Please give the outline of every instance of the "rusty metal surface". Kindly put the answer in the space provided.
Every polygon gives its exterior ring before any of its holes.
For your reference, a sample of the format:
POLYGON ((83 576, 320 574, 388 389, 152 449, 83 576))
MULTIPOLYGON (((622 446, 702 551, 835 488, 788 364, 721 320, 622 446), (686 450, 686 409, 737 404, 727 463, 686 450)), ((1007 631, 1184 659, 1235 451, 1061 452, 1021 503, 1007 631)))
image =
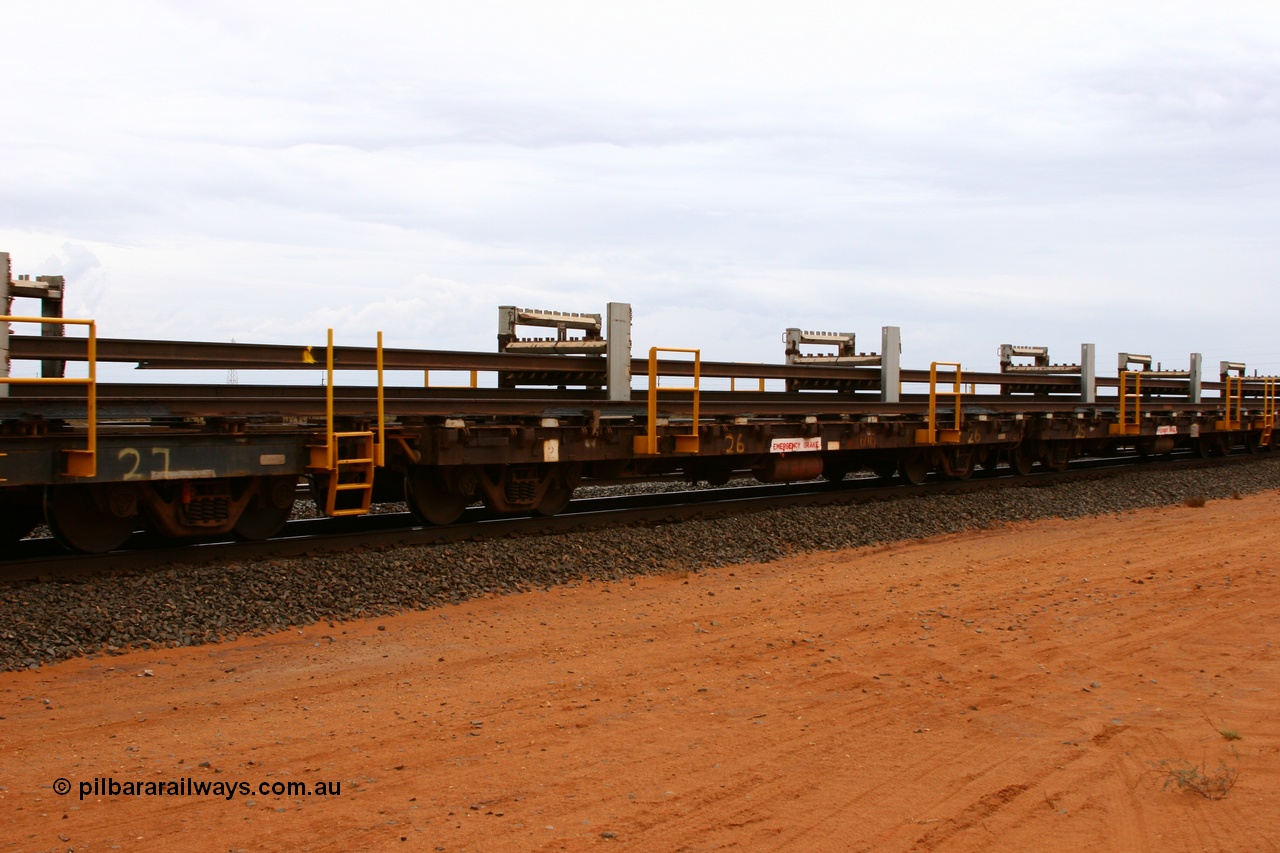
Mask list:
MULTIPOLYGON (((291 417, 322 418, 325 413, 324 388, 301 386, 190 385, 180 386, 121 385, 99 384, 98 407, 100 419, 190 417, 291 417)), ((631 402, 609 402, 602 392, 578 391, 557 392, 497 389, 421 389, 386 387, 387 412, 396 417, 586 417, 594 410, 613 416, 644 417, 645 391, 635 392, 631 402)), ((701 394, 700 408, 704 417, 838 416, 854 414, 861 416, 918 415, 928 410, 927 394, 906 394, 900 403, 882 403, 875 397, 816 392, 707 392, 701 394)), ((1088 407, 1068 397, 978 395, 965 395, 962 406, 971 413, 1069 413, 1114 409, 1115 400, 1104 399, 1088 407)), ((0 417, 13 418, 29 414, 49 418, 83 418, 85 399, 54 387, 25 386, 0 403, 0 417)), ((377 390, 371 387, 345 387, 335 390, 335 413, 346 418, 372 415, 377 390)), ((1184 400, 1144 401, 1144 411, 1215 410, 1217 399, 1193 405, 1184 400)), ((687 408, 689 402, 674 394, 661 399, 661 410, 677 413, 687 408)))
MULTIPOLYGON (((247 369, 321 371, 325 367, 325 347, 210 342, 158 341, 101 338, 98 342, 99 362, 132 363, 144 369, 191 369, 214 370, 247 369)), ((599 357, 402 349, 384 348, 384 363, 387 370, 492 371, 544 377, 547 385, 563 384, 566 374, 575 377, 571 384, 601 385, 606 377, 606 360, 599 357)), ((795 365, 702 361, 701 374, 706 378, 785 380, 860 384, 870 388, 880 383, 879 369, 834 365, 795 365)), ((12 359, 85 360, 87 346, 82 338, 13 335, 10 339, 12 359)), ((991 387, 1007 386, 1048 391, 1068 396, 1079 391, 1072 378, 1063 376, 966 371, 963 384, 991 387)), ((374 347, 334 347, 335 370, 372 369, 377 361, 374 347)), ((1188 383, 1185 379, 1152 376, 1144 379, 1144 390, 1161 394, 1186 394, 1188 383)), ((675 377, 692 375, 692 362, 672 358, 660 361, 660 375, 675 377)), ((928 370, 902 370, 903 383, 922 385, 929 383, 928 370)), ((1117 388, 1118 377, 1097 376, 1098 388, 1117 388)), ((648 361, 632 358, 632 370, 637 376, 648 372, 648 361)), ((1223 383, 1207 381, 1202 386, 1205 392, 1221 392, 1223 383)), ((1246 396, 1258 393, 1246 377, 1246 396)))
MULTIPOLYGON (((1026 477, 1005 476, 964 481, 935 481, 919 486, 854 485, 859 481, 849 481, 844 488, 832 488, 830 484, 800 484, 796 486, 765 486, 680 493, 577 500, 564 513, 553 517, 494 518, 481 510, 469 510, 459 523, 440 527, 413 527, 407 513, 297 522, 279 538, 261 542, 217 542, 170 548, 157 537, 143 535, 131 540, 132 550, 92 556, 56 553, 52 540, 28 540, 27 555, 0 562, 0 583, 75 577, 89 573, 135 572, 175 565, 197 565, 215 562, 309 556, 360 549, 425 546, 485 538, 545 534, 649 522, 664 522, 760 511, 781 507, 850 504, 934 494, 962 494, 1001 488, 1035 487, 1076 480, 1121 476, 1133 465, 1131 460, 1096 460, 1074 464, 1073 470, 1062 472, 1041 471, 1026 477)), ((1143 471, 1175 467, 1200 468, 1228 464, 1246 464, 1264 457, 1245 455, 1212 460, 1188 459, 1144 463, 1143 471)))

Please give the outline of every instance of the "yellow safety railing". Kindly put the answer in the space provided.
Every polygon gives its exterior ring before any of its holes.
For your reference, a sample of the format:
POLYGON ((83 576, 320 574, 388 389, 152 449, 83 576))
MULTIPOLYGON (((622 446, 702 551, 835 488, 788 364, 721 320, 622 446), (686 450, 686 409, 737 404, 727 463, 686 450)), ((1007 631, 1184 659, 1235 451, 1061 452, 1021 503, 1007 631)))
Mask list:
POLYGON ((927 428, 916 430, 915 439, 917 444, 959 443, 961 439, 962 409, 962 377, 961 362, 932 362, 930 370, 930 390, 927 428), (952 428, 944 429, 938 425, 937 414, 938 397, 951 397, 954 401, 954 423, 952 428), (938 367, 954 367, 954 372, 951 390, 940 390, 938 383, 938 367))
POLYGON ((97 426, 96 407, 97 398, 96 385, 96 324, 94 320, 58 318, 11 316, 0 316, 0 322, 75 325, 88 326, 87 351, 88 378, 44 377, 0 377, 0 384, 19 385, 84 385, 87 390, 87 449, 68 449, 63 451, 67 456, 66 476, 89 478, 96 477, 97 426))
POLYGON ((375 468, 385 464, 385 408, 383 338, 380 331, 377 335, 376 360, 377 383, 376 402, 376 432, 368 430, 337 432, 334 426, 334 360, 333 329, 328 329, 326 363, 326 444, 311 446, 310 469, 328 476, 325 513, 330 516, 358 515, 367 512, 371 503, 375 468), (357 507, 337 508, 338 492, 359 491, 360 503, 357 507), (343 456, 340 449, 345 438, 348 446, 355 445, 354 455, 343 456), (342 473, 348 473, 349 479, 344 483, 341 478, 342 473))
POLYGON ((1118 394, 1118 422, 1109 426, 1109 435, 1136 435, 1141 433, 1141 371, 1121 371, 1119 375, 1118 394))
POLYGON ((1276 386, 1277 378, 1273 376, 1263 378, 1263 408, 1261 446, 1270 446, 1276 419, 1276 386))
POLYGON ((699 453, 700 443, 698 431, 700 407, 700 349, 651 347, 649 357, 648 420, 646 434, 634 436, 633 449, 634 454, 655 455, 659 454, 658 443, 657 400, 659 391, 692 393, 692 421, 690 434, 675 435, 675 452, 690 453, 699 453), (667 386, 659 389, 658 352, 693 354, 693 386, 667 386))
POLYGON ((1224 381, 1223 399, 1224 403, 1224 420, 1217 423, 1218 430, 1240 430, 1242 425, 1244 376, 1233 376, 1229 374, 1223 377, 1224 381))

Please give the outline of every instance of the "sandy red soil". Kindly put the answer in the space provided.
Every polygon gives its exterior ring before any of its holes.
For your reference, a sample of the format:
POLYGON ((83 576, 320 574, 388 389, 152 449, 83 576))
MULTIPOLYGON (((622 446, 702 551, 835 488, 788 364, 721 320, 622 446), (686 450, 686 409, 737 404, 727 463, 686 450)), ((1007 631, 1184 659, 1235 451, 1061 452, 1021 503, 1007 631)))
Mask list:
POLYGON ((1258 851, 1280 849, 1280 670, 1275 646, 1280 609, 1280 494, 1077 521, 1052 521, 749 566, 558 589, 355 623, 322 625, 220 645, 91 658, 0 678, 0 850, 577 850, 601 845, 634 850, 1258 851), (189 780, 251 785, 232 797, 79 795, 97 777, 127 783, 189 780), (1170 771, 1192 765, 1212 779, 1224 767, 1239 773, 1225 798, 1214 801, 1178 788, 1170 771), (263 795, 257 785, 290 782, 341 784, 336 796, 263 795), (65 797, 51 787, 59 777, 72 783, 65 797))

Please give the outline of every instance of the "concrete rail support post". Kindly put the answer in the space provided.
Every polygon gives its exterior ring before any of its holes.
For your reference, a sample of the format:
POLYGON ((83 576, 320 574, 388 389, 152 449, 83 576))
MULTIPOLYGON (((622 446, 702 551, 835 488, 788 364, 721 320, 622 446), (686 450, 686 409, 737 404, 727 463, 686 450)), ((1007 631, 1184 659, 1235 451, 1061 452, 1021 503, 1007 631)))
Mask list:
POLYGON ((1081 346, 1080 368, 1081 386, 1081 402, 1087 404, 1096 404, 1096 344, 1086 343, 1081 346))
MULTIPOLYGON (((10 288, 11 274, 9 253, 0 252, 0 313, 7 315, 10 313, 10 288)), ((5 378, 9 377, 9 323, 0 321, 0 377, 5 378)), ((0 384, 0 397, 9 397, 9 384, 0 384)))
POLYGON ((498 306, 498 328, 497 339, 499 352, 505 352, 508 344, 515 338, 516 318, 519 310, 514 306, 498 306))
POLYGON ((610 302, 607 306, 606 350, 608 399, 612 401, 627 402, 631 400, 631 337, 632 309, 630 303, 610 302))
POLYGON ((1191 353, 1190 358, 1189 393, 1189 400, 1191 403, 1198 404, 1202 402, 1202 362, 1203 358, 1201 353, 1191 353))
MULTIPOLYGON (((44 294, 41 298, 41 314, 43 318, 62 319, 64 315, 65 278, 61 276, 40 276, 36 280, 44 285, 44 294)), ((60 360, 46 359, 41 361, 41 376, 61 378, 65 376, 65 362, 60 360)), ((60 323, 41 323, 41 336, 60 337, 65 336, 65 326, 60 323)))
POLYGON ((900 382, 901 338, 900 327, 886 325, 882 330, 881 361, 881 402, 896 403, 900 402, 900 382))

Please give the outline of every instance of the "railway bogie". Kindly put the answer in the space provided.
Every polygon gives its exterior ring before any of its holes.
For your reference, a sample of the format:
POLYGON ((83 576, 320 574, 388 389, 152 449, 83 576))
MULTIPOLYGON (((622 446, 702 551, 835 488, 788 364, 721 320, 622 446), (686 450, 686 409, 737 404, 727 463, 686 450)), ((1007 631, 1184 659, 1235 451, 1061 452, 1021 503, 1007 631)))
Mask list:
MULTIPOLYGON (((217 536, 263 539, 274 535, 290 516, 298 482, 308 482, 321 512, 359 515, 375 503, 403 501, 423 524, 455 524, 472 504, 494 513, 557 514, 582 483, 675 478, 718 486, 745 475, 770 484, 823 478, 837 488, 856 472, 902 483, 1060 470, 1079 457, 1128 453, 1136 460, 1183 451, 1202 456, 1270 450, 1275 419, 1276 379, 1244 376, 1243 364, 1223 362, 1220 382, 1201 382, 1199 355, 1188 371, 1152 370, 1150 357, 1121 353, 1116 377, 1095 376, 1093 345, 1084 345, 1080 365, 1052 365, 1044 348, 1003 346, 1000 373, 963 373, 959 365, 937 362, 927 370, 903 370, 898 363, 899 330, 889 326, 880 337, 889 356, 854 351, 852 334, 788 331, 786 364, 704 363, 696 350, 651 350, 648 360, 630 358, 630 306, 613 303, 606 324, 600 315, 502 309, 499 353, 464 353, 350 347, 285 347, 8 334, 0 320, 12 360, 41 364, 39 377, 0 377, 0 545, 15 542, 43 523, 69 548, 90 552, 117 549, 138 529, 177 539, 217 536), (326 370, 324 384, 267 386, 102 384, 93 379, 95 360, 133 363, 143 368, 326 370), (471 371, 471 385, 452 388, 385 383, 384 371, 471 371), (557 338, 521 340, 515 332, 518 324, 558 325, 557 338), (369 371, 375 385, 334 386, 334 369, 369 371), (79 364, 89 379, 61 381, 67 364, 79 364), (837 346, 832 356, 801 353, 801 346, 837 346), (633 376, 648 372, 648 382, 634 388, 633 376), (488 387, 476 381, 478 373, 495 377, 488 387), (713 379, 729 389, 702 387, 713 379)), ((40 295, 30 289, 9 283, 15 296, 40 295)))

